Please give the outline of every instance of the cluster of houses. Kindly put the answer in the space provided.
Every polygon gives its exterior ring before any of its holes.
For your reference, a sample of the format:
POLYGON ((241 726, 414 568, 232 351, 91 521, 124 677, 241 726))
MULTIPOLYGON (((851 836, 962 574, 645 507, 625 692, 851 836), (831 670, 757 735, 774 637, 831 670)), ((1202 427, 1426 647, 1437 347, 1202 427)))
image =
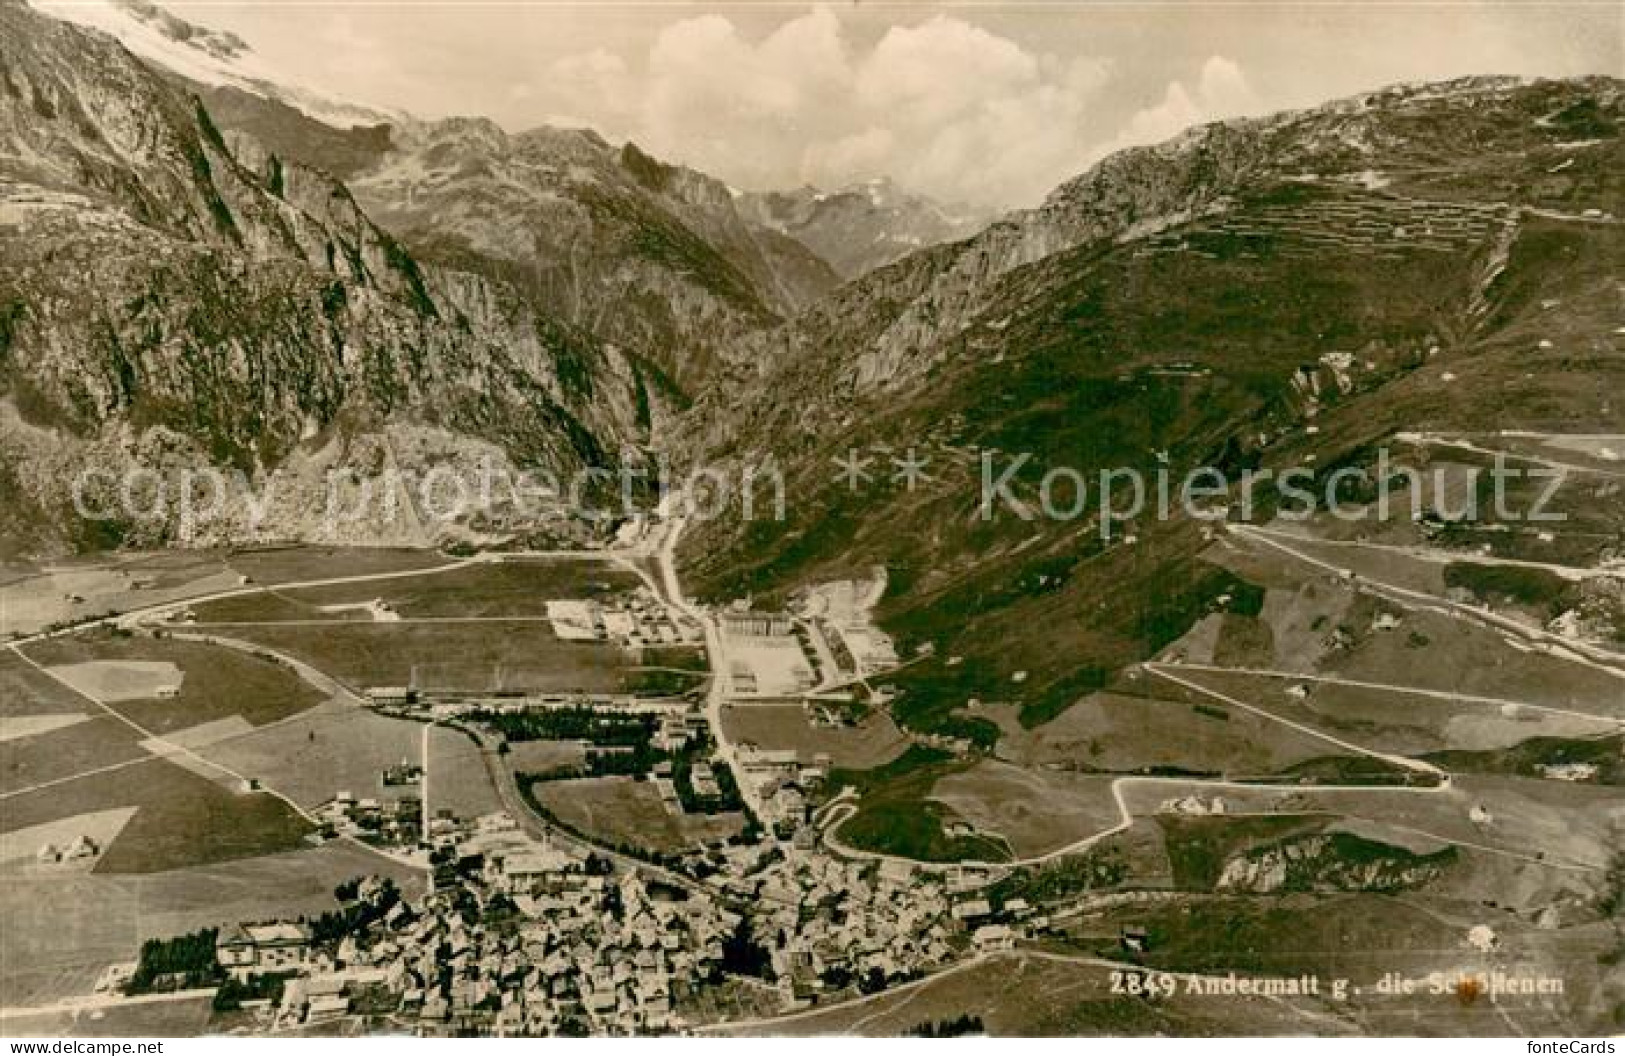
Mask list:
POLYGON ((220 929, 216 959, 239 982, 276 975, 286 980, 281 999, 247 1001, 279 1024, 304 1024, 365 1011, 425 1035, 645 1034, 684 1031, 709 1007, 706 991, 739 967, 729 952, 748 935, 763 968, 756 986, 786 1010, 912 979, 947 966, 972 951, 1007 947, 1015 938, 1009 904, 996 913, 979 893, 988 878, 972 873, 925 873, 904 862, 855 863, 812 852, 762 845, 728 848, 726 866, 707 889, 674 886, 577 849, 537 841, 500 812, 473 820, 435 839, 429 893, 408 901, 376 877, 358 884, 351 904, 354 924, 338 936, 303 922, 262 920, 220 929))
MULTIPOLYGON (((531 839, 506 814, 493 814, 466 825, 455 840, 438 840, 431 891, 416 902, 399 901, 331 948, 314 949, 310 927, 293 921, 252 923, 221 931, 217 959, 234 976, 289 974, 284 1006, 297 1003, 302 1021, 350 1011, 358 993, 370 987, 388 995, 389 1017, 429 1035, 472 1033, 506 1035, 658 1033, 685 1027, 677 1002, 714 976, 723 957, 723 943, 742 919, 711 899, 650 885, 636 869, 612 874, 607 862, 531 839)), ((365 902, 371 892, 363 885, 357 898, 365 902)))
MULTIPOLYGON (((425 837, 422 801, 415 793, 404 793, 393 798, 357 797, 342 789, 332 799, 311 811, 326 837, 342 836, 358 839, 377 847, 410 851, 416 849, 425 837)), ((448 829, 456 824, 449 813, 428 822, 432 830, 437 822, 448 829)), ((414 788, 419 781, 400 781, 393 784, 414 788)))
POLYGON ((862 864, 793 849, 764 868, 736 874, 727 883, 728 890, 755 907, 753 931, 765 937, 774 975, 791 1000, 811 1000, 852 985, 872 986, 918 977, 964 954, 970 933, 951 913, 952 886, 935 875, 917 872, 907 863, 862 864))
POLYGON ((586 599, 548 600, 546 610, 553 631, 561 640, 612 642, 627 648, 693 643, 701 639, 702 633, 697 624, 678 614, 673 614, 647 587, 640 587, 635 592, 608 602, 586 599))
MULTIPOLYGON (((806 819, 810 805, 810 794, 825 782, 831 759, 826 753, 816 756, 812 765, 802 765, 796 749, 767 749, 748 742, 738 745, 737 758, 742 771, 742 780, 749 782, 760 798, 762 822, 780 829, 798 829, 806 819)), ((811 838, 812 830, 805 829, 806 837, 811 838)))

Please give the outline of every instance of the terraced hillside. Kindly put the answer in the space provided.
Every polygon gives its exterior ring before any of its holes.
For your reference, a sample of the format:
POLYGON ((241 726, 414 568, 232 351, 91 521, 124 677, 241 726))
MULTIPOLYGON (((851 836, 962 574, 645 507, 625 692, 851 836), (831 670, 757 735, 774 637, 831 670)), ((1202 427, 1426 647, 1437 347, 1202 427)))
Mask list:
MULTIPOLYGON (((878 615, 906 662, 864 684, 920 748, 879 768, 841 778, 857 795, 834 801, 824 837, 848 853, 1019 864, 1019 875, 1095 862, 1086 888, 1265 892, 1412 889, 1452 899, 1532 894, 1514 911, 1533 921, 1544 898, 1574 898, 1576 929, 1596 926, 1625 812, 1611 766, 1625 681, 1616 609, 1624 535, 1616 464, 1593 454, 1625 431, 1616 270, 1625 190, 1606 170, 1619 139, 1576 145, 1542 120, 1551 111, 1619 116, 1620 85, 1472 83, 1197 132, 1140 159, 1135 186, 1178 189, 1081 243, 1008 270, 972 243, 915 256, 835 294, 852 315, 821 307, 778 336, 797 365, 769 375, 764 398, 717 448, 744 463, 771 454, 787 467, 788 520, 717 521, 697 528, 687 558, 710 596, 772 602, 806 584, 885 570, 888 585, 878 615), (1573 469, 1553 504, 1574 519, 1535 527, 1509 513, 1458 514, 1462 469, 1492 467, 1498 452, 1523 467, 1573 469), (1236 491, 1206 519, 1180 509, 1179 481, 1206 465, 1236 484, 1244 471, 1269 472, 1244 513, 1236 491), (1249 134, 1268 136, 1274 161, 1179 182, 1161 162, 1164 154, 1250 153, 1249 134), (1434 179, 1467 122, 1479 141, 1512 143, 1491 180, 1475 152, 1460 168, 1486 173, 1475 192, 1434 179), (1344 470, 1333 491, 1359 519, 1282 520, 1298 501, 1269 481, 1294 468, 1318 495, 1344 470), (1395 492, 1396 518, 1375 515, 1379 456, 1426 473, 1416 490, 1395 492), (1347 153, 1348 122, 1405 134, 1347 153), (1462 110, 1448 131, 1405 116, 1412 106, 1437 116, 1453 97, 1462 110), (1291 828, 1328 816, 1370 845, 1291 828), (1135 469, 1148 484, 1140 510, 1125 476, 1099 486, 1101 470, 1135 469), (1537 173, 1577 172, 1557 209, 1537 173), (1230 812, 1265 814, 1284 831, 1253 831, 1230 812), (1159 472, 1173 483, 1170 515, 1157 514, 1159 472), (978 267, 981 281, 943 290, 978 267)), ((1120 158, 1080 181, 1106 198, 1130 161, 1120 158)), ((1596 980, 1594 962, 1562 956, 1560 970, 1596 980)), ((1527 512, 1537 482, 1521 479, 1507 497, 1527 512)))

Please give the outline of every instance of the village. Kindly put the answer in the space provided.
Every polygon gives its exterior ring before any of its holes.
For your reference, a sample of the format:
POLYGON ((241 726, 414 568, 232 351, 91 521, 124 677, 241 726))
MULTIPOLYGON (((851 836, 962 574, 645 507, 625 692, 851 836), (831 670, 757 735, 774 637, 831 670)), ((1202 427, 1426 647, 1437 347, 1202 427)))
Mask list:
MULTIPOLYGON (((319 917, 228 922, 211 931, 147 943, 141 960, 103 978, 104 992, 145 993, 213 983, 217 1013, 230 1031, 303 1032, 350 1020, 429 1036, 681 1033, 745 1013, 774 1015, 870 993, 950 967, 979 952, 1009 948, 1020 933, 980 893, 993 878, 980 869, 924 871, 905 861, 846 860, 822 846, 814 820, 833 762, 827 754, 724 740, 702 684, 680 693, 486 692, 424 690, 414 683, 367 687, 363 702, 371 713, 423 727, 423 758, 403 758, 376 771, 376 787, 338 788, 310 813, 319 826, 315 840, 359 843, 426 876, 426 891, 410 898, 383 876, 357 876, 335 891, 340 907, 319 917), (582 782, 621 781, 655 796, 671 818, 701 834, 681 853, 657 853, 585 832, 551 808, 582 782), (464 817, 435 798, 428 751, 432 729, 467 738, 508 771, 520 798, 510 809, 464 817), (555 756, 571 760, 536 770, 522 760, 555 756), (170 953, 193 950, 183 968, 170 953)), ((627 651, 698 646, 714 624, 712 699, 728 707, 782 706, 785 698, 803 698, 810 722, 840 723, 849 685, 898 664, 890 642, 867 618, 882 584, 829 584, 778 613, 735 605, 715 614, 668 604, 647 588, 600 599, 548 601, 546 617, 560 640, 600 643, 627 651)))
POLYGON ((431 840, 431 884, 422 898, 404 899, 393 883, 378 877, 357 878, 340 887, 341 909, 315 919, 249 921, 146 946, 141 964, 110 974, 103 986, 147 993, 211 980, 217 985, 215 1005, 227 1024, 257 1032, 299 1032, 352 1017, 426 1036, 673 1033, 699 1028, 747 1000, 751 1008, 775 1014, 877 990, 939 970, 973 953, 1009 948, 1019 935, 1008 924, 1027 907, 1018 901, 999 913, 977 892, 985 877, 925 876, 906 863, 856 864, 814 852, 766 845, 732 848, 728 870, 704 888, 671 884, 652 873, 570 845, 533 840, 506 814, 467 820, 440 819, 431 840), (203 970, 162 972, 168 951, 196 943, 212 937, 212 960, 203 970))

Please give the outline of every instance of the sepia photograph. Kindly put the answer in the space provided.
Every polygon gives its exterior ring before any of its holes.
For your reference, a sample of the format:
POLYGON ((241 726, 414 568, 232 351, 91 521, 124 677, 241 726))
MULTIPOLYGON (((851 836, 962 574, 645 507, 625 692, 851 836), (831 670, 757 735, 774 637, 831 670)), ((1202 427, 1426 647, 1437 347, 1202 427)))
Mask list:
POLYGON ((1129 1051, 1353 1046, 1611 1056, 1625 1034, 1625 6, 1615 0, 966 0, 0 0, 0 1032, 11 1054, 142 1056, 273 1045, 380 1054, 398 1038, 465 1053, 502 1038, 569 1038, 576 1047, 778 1044, 1084 1039, 1129 1051))

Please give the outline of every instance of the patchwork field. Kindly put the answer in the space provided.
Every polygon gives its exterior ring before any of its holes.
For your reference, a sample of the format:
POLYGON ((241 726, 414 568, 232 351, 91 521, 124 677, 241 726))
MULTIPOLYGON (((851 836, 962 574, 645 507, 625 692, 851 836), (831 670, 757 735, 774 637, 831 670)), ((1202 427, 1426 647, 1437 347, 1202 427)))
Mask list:
POLYGON ((1170 772, 1234 777, 1276 774, 1298 763, 1336 753, 1331 745, 1300 732, 1141 674, 1118 690, 1090 694, 1049 723, 1027 730, 1007 711, 997 713, 1002 731, 997 755, 1023 766, 1063 765, 1075 768, 1117 772, 1170 772))
MULTIPOLYGON (((1513 700, 1614 718, 1625 717, 1625 679, 1563 658, 1483 626, 1462 615, 1431 608, 1405 607, 1363 593, 1332 575, 1294 561, 1291 557, 1230 537, 1211 548, 1208 556, 1267 588, 1264 607, 1256 619, 1267 627, 1267 650, 1253 650, 1247 666, 1285 671, 1334 675, 1354 680, 1513 700), (1379 621, 1386 614, 1393 618, 1385 628, 1379 621)), ((1182 640, 1164 652, 1193 663, 1216 663, 1213 655, 1182 640)))
POLYGON ((153 759, 65 781, 53 786, 8 797, 0 817, 0 832, 14 831, 82 814, 132 806, 138 811, 94 866, 99 873, 151 873, 302 848, 313 827, 284 802, 264 792, 244 792, 221 783, 230 780, 219 774, 214 781, 167 759, 153 759))
POLYGON ((9 797, 20 791, 72 778, 89 772, 148 757, 148 753, 140 746, 137 735, 127 726, 110 716, 95 715, 71 726, 0 742, 0 793, 9 797))
POLYGON ((11 717, 0 716, 0 742, 8 741, 35 736, 73 725, 86 720, 90 717, 80 712, 59 713, 11 717))
POLYGON ((1445 750, 1480 751, 1506 748, 1536 738, 1589 738, 1621 730, 1625 721, 1540 710, 1516 703, 1454 696, 1445 691, 1415 693, 1407 687, 1383 688, 1287 675, 1268 675, 1212 669, 1179 668, 1180 677, 1244 701, 1271 713, 1377 751, 1418 755, 1445 750))
POLYGON ((123 637, 107 632, 90 632, 74 636, 49 640, 26 647, 29 657, 50 668, 64 668, 66 677, 79 678, 91 671, 95 679, 85 678, 83 688, 93 693, 117 689, 117 710, 146 729, 161 734, 236 715, 257 726, 292 716, 318 703, 323 696, 282 664, 221 646, 165 638, 123 637), (174 666, 182 675, 178 693, 171 697, 132 699, 127 694, 154 687, 145 673, 154 663, 174 666))
POLYGON ((72 560, 45 566, 0 564, 0 638, 35 633, 56 624, 93 618, 235 588, 239 583, 238 575, 226 568, 218 556, 205 553, 167 552, 126 555, 109 560, 72 560))
POLYGON ((90 702, 49 676, 36 669, 11 649, 0 649, 0 715, 8 718, 35 715, 51 715, 94 710, 90 702))
POLYGON ((231 551, 222 558, 234 573, 248 576, 257 584, 272 584, 428 569, 453 563, 453 559, 433 550, 379 547, 280 547, 231 551))

